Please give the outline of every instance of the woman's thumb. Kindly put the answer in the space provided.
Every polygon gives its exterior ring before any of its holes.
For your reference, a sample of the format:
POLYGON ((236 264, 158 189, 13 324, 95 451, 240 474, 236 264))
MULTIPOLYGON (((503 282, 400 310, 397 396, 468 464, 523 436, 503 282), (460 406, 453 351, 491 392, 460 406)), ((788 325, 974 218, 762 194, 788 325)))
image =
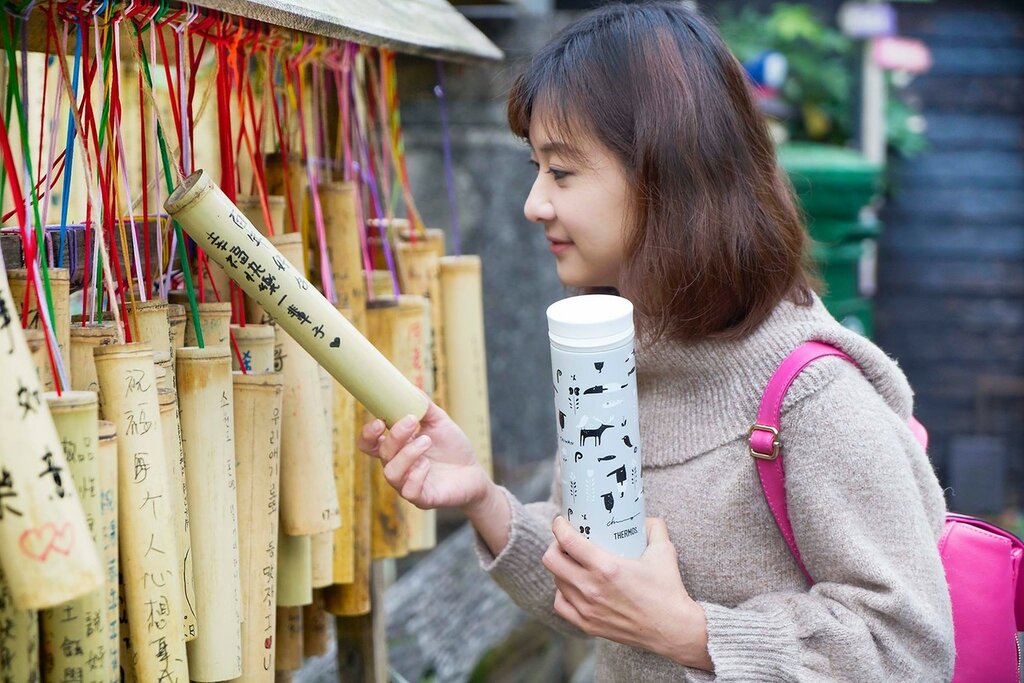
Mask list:
POLYGON ((663 519, 659 518, 646 518, 646 528, 648 545, 656 543, 670 543, 667 527, 663 519))

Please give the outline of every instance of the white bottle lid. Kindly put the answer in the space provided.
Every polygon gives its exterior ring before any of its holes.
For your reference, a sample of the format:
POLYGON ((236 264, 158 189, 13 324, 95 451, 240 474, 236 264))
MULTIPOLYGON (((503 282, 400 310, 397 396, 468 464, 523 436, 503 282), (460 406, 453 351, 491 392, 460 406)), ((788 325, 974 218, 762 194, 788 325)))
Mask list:
POLYGON ((547 310, 550 341, 555 345, 569 349, 584 349, 593 351, 620 346, 632 339, 634 332, 632 303, 626 299, 618 296, 602 294, 593 294, 570 297, 554 303, 547 310))

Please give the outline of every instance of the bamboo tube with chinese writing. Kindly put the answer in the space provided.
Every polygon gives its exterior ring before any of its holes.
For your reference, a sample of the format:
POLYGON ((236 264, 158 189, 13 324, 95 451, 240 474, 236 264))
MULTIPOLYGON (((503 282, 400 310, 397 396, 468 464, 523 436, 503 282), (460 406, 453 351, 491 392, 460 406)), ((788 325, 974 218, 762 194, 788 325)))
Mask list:
POLYGON ((312 603, 312 565, 311 536, 292 536, 284 534, 279 527, 278 540, 277 605, 285 607, 299 607, 312 603))
MULTIPOLYGON (((404 557, 408 551, 407 531, 405 526, 403 501, 398 493, 385 479, 382 465, 373 462, 371 468, 372 514, 372 559, 404 557)), ((396 356, 396 326, 399 308, 397 300, 381 298, 368 303, 367 314, 368 336, 372 343, 394 362, 396 356)))
POLYGON ((101 537, 100 552, 104 570, 104 619, 107 626, 107 680, 111 683, 121 683, 120 662, 119 573, 117 510, 117 494, 118 472, 116 426, 113 422, 100 420, 98 424, 98 440, 97 457, 99 464, 99 483, 101 495, 101 537))
POLYGON ((272 194, 267 196, 268 206, 270 212, 273 230, 268 229, 258 195, 240 195, 236 197, 235 203, 253 225, 262 235, 267 236, 271 234, 284 234, 286 222, 285 213, 286 209, 284 196, 272 194))
MULTIPOLYGON (((372 507, 372 500, 370 470, 375 463, 360 455, 351 459, 354 495, 353 500, 353 564, 351 581, 343 585, 333 585, 325 588, 325 606, 328 612, 337 616, 355 616, 369 614, 371 607, 370 586, 372 531, 371 511, 372 507)), ((370 413, 360 406, 356 406, 356 411, 359 416, 354 423, 356 429, 371 418, 370 413)))
POLYGON ((274 677, 274 642, 277 610, 278 510, 280 436, 282 409, 283 379, 280 374, 242 374, 235 372, 233 376, 234 419, 237 467, 236 471, 242 606, 242 675, 236 680, 248 683, 270 683, 274 677))
MULTIPOLYGON (((311 535, 311 584, 314 589, 327 586, 333 584, 333 548, 334 530, 311 535)), ((328 449, 333 470, 334 453, 333 448, 334 442, 332 424, 335 380, 323 368, 319 368, 319 377, 323 401, 324 421, 323 439, 328 449)), ((335 506, 337 506, 338 497, 335 486, 335 506)), ((339 527, 341 522, 339 509, 339 527)))
MULTIPOLYGON (((228 346, 230 325, 232 311, 230 302, 210 302, 197 304, 199 312, 200 323, 206 347, 223 346, 228 346)), ((198 342, 192 318, 189 315, 186 319, 185 336, 185 347, 195 347, 198 342)))
POLYGON ((348 182, 320 183, 320 196, 324 209, 325 234, 338 308, 351 311, 350 318, 358 329, 362 329, 367 295, 363 267, 360 228, 356 218, 355 192, 353 184, 348 182))
POLYGON ((197 629, 196 602, 190 521, 185 478, 185 462, 182 447, 182 434, 177 394, 172 388, 158 389, 158 394, 164 449, 170 481, 169 490, 169 501, 172 508, 172 518, 175 531, 175 551, 182 578, 181 590, 183 610, 183 636, 187 642, 196 637, 197 629))
POLYGON ((301 668, 303 661, 303 629, 302 624, 303 608, 299 606, 288 607, 280 606, 277 609, 277 631, 276 638, 275 667, 276 671, 293 671, 301 668))
POLYGON ((77 324, 70 326, 70 343, 71 389, 78 391, 89 391, 98 392, 99 387, 97 379, 95 363, 93 357, 93 349, 97 346, 116 343, 116 331, 113 322, 89 323, 84 326, 77 324))
MULTIPOLYGON (((106 603, 105 585, 101 583, 96 589, 76 599, 41 612, 41 645, 44 677, 48 680, 74 680, 86 683, 107 683, 109 677, 107 623, 104 614, 106 603)), ((63 448, 68 468, 63 474, 55 471, 52 476, 63 482, 73 481, 78 491, 94 543, 102 548, 102 506, 98 444, 98 405, 96 392, 66 391, 59 396, 55 393, 44 394, 63 448)))
MULTIPOLYGON (((57 343, 66 367, 69 371, 70 327, 71 322, 70 299, 70 282, 68 268, 49 268, 47 273, 49 278, 53 307, 53 315, 52 322, 57 343)), ((28 285, 27 269, 10 269, 8 273, 9 285, 19 320, 26 289, 28 285)), ((39 302, 33 287, 28 313, 28 329, 41 329, 41 320, 39 314, 39 302)))
POLYGON ((67 466, 56 430, 41 391, 37 373, 30 356, 3 270, 0 265, 0 432, 5 436, 5 447, 0 449, 0 565, 6 577, 7 586, 17 608, 27 610, 51 607, 88 593, 101 585, 102 576, 99 558, 88 527, 76 489, 71 481, 61 487, 49 473, 57 468, 65 472, 67 466))
MULTIPOLYGON (((273 325, 250 324, 245 326, 231 325, 231 332, 238 347, 238 351, 245 365, 246 372, 253 373, 272 372, 274 367, 275 330, 273 325)), ((231 353, 233 371, 240 371, 237 354, 231 353)))
POLYGON ((196 595, 197 635, 188 645, 189 676, 192 681, 222 681, 241 675, 240 588, 234 434, 232 397, 233 393, 229 349, 225 346, 208 346, 202 349, 187 346, 177 351, 176 364, 180 414, 196 595))
POLYGON ((303 653, 305 657, 319 656, 324 654, 328 651, 331 635, 328 614, 325 610, 323 592, 317 589, 314 593, 312 604, 302 607, 303 649, 303 653))
POLYGON ((477 255, 444 256, 440 261, 443 298, 445 357, 459 361, 446 364, 447 410, 452 419, 466 432, 481 464, 488 473, 493 475, 483 311, 481 261, 477 255))
MULTIPOLYGON (((430 301, 427 297, 403 294, 398 299, 398 310, 395 323, 395 365, 419 388, 430 394, 431 362, 430 346, 431 348, 430 301)), ((408 549, 412 551, 428 550, 436 545, 436 512, 432 510, 422 510, 404 499, 399 500, 403 507, 406 526, 408 549)))
POLYGON ((265 158, 266 181, 268 194, 281 196, 284 200, 283 219, 284 231, 305 234, 308 228, 309 196, 309 183, 305 167, 299 155, 293 153, 287 156, 287 169, 285 168, 284 157, 279 153, 270 153, 265 158), (296 224, 292 225, 292 215, 296 224))
POLYGON ((24 329, 23 333, 40 386, 46 391, 54 391, 54 377, 44 334, 40 329, 24 329))
POLYGON ((158 389, 165 389, 176 390, 175 372, 174 359, 168 351, 164 353, 154 353, 154 363, 156 370, 158 389))
MULTIPOLYGON (((333 552, 332 583, 339 584, 352 583, 354 576, 354 531, 357 522, 355 518, 354 461, 356 455, 356 403, 351 394, 339 385, 335 385, 333 395, 331 429, 331 435, 333 446, 335 484, 338 495, 338 502, 341 525, 333 533, 333 552)), ((351 314, 346 309, 342 311, 348 318, 351 314)))
MULTIPOLYGON (((280 255, 301 274, 305 276, 306 272, 305 261, 301 237, 296 233, 279 233, 266 239, 278 251, 280 255)), ((246 300, 246 315, 247 321, 262 324, 275 324, 274 318, 268 313, 263 308, 257 301, 250 296, 246 300)), ((273 288, 269 285, 277 282, 271 273, 272 279, 266 279, 266 275, 260 281, 269 292, 273 288)), ((259 289, 260 284, 256 284, 259 289)))
POLYGON ((431 372, 429 376, 428 391, 436 404, 444 408, 446 396, 443 312, 442 292, 440 278, 440 266, 436 243, 425 239, 419 239, 415 242, 400 241, 396 246, 396 257, 402 293, 423 296, 428 299, 430 304, 431 372))
POLYGON ((409 413, 421 417, 426 411, 427 399, 324 298, 247 220, 213 183, 205 172, 200 171, 187 178, 167 201, 166 205, 175 218, 209 256, 225 267, 225 271, 287 331, 292 335, 344 386, 376 415, 391 425, 409 413), (273 285, 261 290, 257 283, 249 282, 238 265, 241 253, 272 277, 273 285), (229 265, 229 256, 236 265, 229 265))
POLYGON ((131 645, 131 632, 128 618, 127 601, 123 579, 123 574, 119 578, 119 651, 120 673, 115 683, 123 680, 123 683, 135 683, 139 679, 136 675, 137 658, 131 645))
POLYGON ((170 475, 165 454, 152 352, 147 345, 134 344, 99 346, 94 351, 102 399, 101 411, 116 424, 118 449, 119 545, 128 627, 135 674, 140 681, 186 680, 189 673, 181 627, 184 617, 180 586, 183 580, 177 558, 170 475))
POLYGON ((28 681, 39 681, 40 646, 39 641, 39 620, 37 611, 18 609, 2 569, 0 569, 0 635, 0 683, 24 683, 28 681))

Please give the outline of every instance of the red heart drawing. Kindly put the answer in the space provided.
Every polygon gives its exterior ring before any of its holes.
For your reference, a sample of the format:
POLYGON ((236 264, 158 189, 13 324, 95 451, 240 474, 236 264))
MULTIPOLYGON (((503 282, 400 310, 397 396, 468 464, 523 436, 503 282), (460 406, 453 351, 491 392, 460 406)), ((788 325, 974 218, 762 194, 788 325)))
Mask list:
POLYGON ((47 522, 40 527, 33 529, 28 529, 23 532, 19 540, 19 545, 26 556, 44 563, 52 550, 67 556, 74 547, 74 528, 70 522, 65 522, 59 530, 53 522, 47 522))
POLYGON ((74 545, 74 529, 70 521, 64 523, 60 530, 56 532, 51 543, 52 549, 66 556, 68 556, 74 545))

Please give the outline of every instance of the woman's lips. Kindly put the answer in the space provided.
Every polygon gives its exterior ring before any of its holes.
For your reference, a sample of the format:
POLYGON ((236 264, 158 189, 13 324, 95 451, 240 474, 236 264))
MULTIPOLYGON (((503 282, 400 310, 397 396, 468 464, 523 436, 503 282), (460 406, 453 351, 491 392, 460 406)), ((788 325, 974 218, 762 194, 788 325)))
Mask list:
POLYGON ((569 249, 574 244, 570 241, 562 241, 549 239, 549 248, 552 253, 556 255, 563 253, 569 249))

